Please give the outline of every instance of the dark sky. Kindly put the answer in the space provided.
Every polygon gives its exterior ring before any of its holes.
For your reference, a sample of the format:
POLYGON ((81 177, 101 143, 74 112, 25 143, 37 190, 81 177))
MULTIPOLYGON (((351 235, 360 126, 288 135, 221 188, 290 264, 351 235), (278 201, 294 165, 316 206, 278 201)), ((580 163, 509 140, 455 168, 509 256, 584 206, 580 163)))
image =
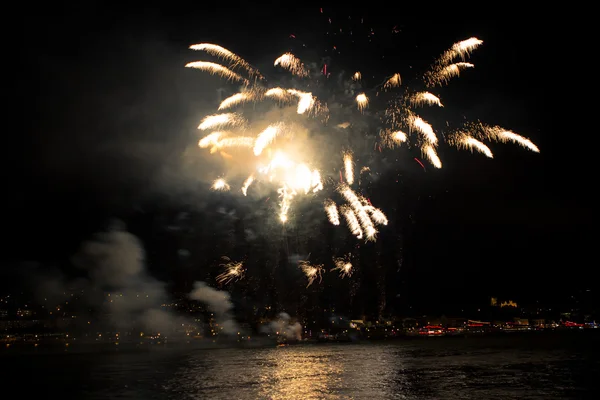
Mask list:
MULTIPOLYGON (((169 175, 169 166, 195 134, 194 129, 208 107, 216 101, 212 93, 224 83, 182 66, 200 56, 186 49, 195 42, 212 42, 224 45, 260 67, 267 68, 274 58, 288 49, 318 58, 331 54, 333 44, 341 50, 331 63, 386 76, 400 69, 404 76, 417 75, 452 43, 475 35, 485 43, 471 58, 477 67, 443 90, 456 122, 463 116, 504 126, 532 139, 542 151, 538 155, 514 146, 494 146, 494 161, 464 152, 442 150, 443 170, 419 169, 409 177, 417 200, 412 211, 410 284, 430 292, 478 287, 476 294, 547 295, 558 285, 582 290, 593 276, 591 230, 590 162, 575 144, 577 125, 566 131, 569 106, 568 87, 578 79, 564 42, 578 35, 570 18, 558 19, 558 11, 544 10, 546 17, 509 10, 475 13, 454 8, 439 11, 379 8, 350 10, 304 6, 232 6, 218 10, 172 6, 124 10, 88 1, 85 5, 15 15, 22 29, 10 47, 15 56, 9 86, 17 88, 15 114, 7 116, 11 127, 5 129, 5 139, 16 144, 5 147, 8 160, 15 159, 9 167, 5 231, 10 233, 4 256, 8 265, 18 260, 56 261, 67 258, 82 238, 99 229, 110 216, 128 217, 156 201, 172 201, 185 192, 186 180, 169 175), (339 26, 357 31, 374 28, 373 40, 353 44, 347 35, 333 35, 339 26)), ((381 191, 393 194, 393 183, 381 183, 381 191)))

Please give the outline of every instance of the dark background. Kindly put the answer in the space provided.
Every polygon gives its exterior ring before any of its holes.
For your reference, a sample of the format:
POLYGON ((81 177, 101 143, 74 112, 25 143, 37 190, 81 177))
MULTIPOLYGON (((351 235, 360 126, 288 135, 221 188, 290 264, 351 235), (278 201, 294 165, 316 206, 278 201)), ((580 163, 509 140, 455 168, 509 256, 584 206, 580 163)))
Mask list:
MULTIPOLYGON (((588 77, 583 11, 545 9, 525 11, 511 8, 472 11, 458 8, 425 10, 379 6, 350 9, 287 4, 275 7, 232 3, 221 10, 179 5, 134 8, 112 7, 88 1, 81 6, 17 11, 13 16, 18 26, 6 51, 11 53, 6 84, 15 91, 5 128, 6 187, 4 268, 8 271, 26 259, 62 266, 84 238, 104 227, 109 217, 120 217, 148 244, 170 246, 155 237, 155 227, 179 209, 189 210, 192 203, 204 204, 201 191, 191 190, 164 170, 193 139, 198 121, 216 102, 215 90, 225 85, 217 79, 182 67, 200 56, 186 48, 196 42, 215 42, 229 48, 265 71, 277 56, 287 50, 345 68, 367 71, 379 79, 399 70, 404 77, 417 77, 452 43, 475 35, 485 42, 471 57, 476 67, 442 90, 446 115, 497 124, 530 138, 541 148, 539 155, 513 145, 493 145, 494 161, 445 147, 440 153, 445 168, 424 170, 409 158, 401 163, 410 172, 397 184, 391 171, 378 182, 379 193, 398 198, 406 207, 398 221, 406 226, 389 228, 403 233, 404 265, 391 282, 407 306, 433 310, 441 304, 474 305, 493 295, 525 301, 561 302, 563 298, 590 287, 594 275, 591 219, 593 126, 586 121, 584 93, 588 77), (371 40, 348 37, 347 31, 366 33, 372 28, 375 33, 371 40)), ((173 268, 150 258, 151 270, 163 279, 173 279, 173 268)), ((2 285, 15 286, 16 282, 5 278, 2 285)))

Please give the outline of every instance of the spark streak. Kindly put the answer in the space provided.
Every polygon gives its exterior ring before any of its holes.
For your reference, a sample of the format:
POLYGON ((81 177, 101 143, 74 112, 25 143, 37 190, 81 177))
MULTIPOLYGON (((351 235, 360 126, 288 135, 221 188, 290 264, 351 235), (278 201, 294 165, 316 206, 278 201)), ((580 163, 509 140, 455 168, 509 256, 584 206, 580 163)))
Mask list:
POLYGON ((249 187, 254 181, 254 176, 252 175, 245 180, 241 189, 242 192, 244 196, 247 196, 247 191, 249 187))
POLYGON ((285 53, 276 59, 273 66, 280 66, 285 69, 289 71, 294 75, 301 77, 307 77, 309 74, 308 70, 306 69, 304 65, 297 57, 290 53, 285 53))
POLYGON ((252 95, 250 93, 246 93, 242 92, 243 93, 238 93, 231 96, 227 98, 221 102, 218 108, 218 110, 224 110, 252 99, 252 95))
POLYGON ((423 135, 426 141, 434 146, 438 143, 438 139, 433 130, 432 126, 426 122, 418 116, 410 113, 408 120, 411 127, 416 130, 423 135))
POLYGON ((186 64, 186 67, 193 68, 205 71, 210 73, 214 75, 218 75, 228 80, 237 81, 248 83, 248 80, 244 78, 238 74, 223 66, 215 63, 202 61, 197 61, 186 64))
POLYGON ((239 56, 229 50, 222 47, 218 45, 207 43, 203 43, 199 44, 190 45, 190 49, 200 51, 204 51, 210 54, 218 57, 228 61, 231 63, 231 67, 234 68, 239 66, 245 69, 250 75, 255 76, 262 78, 262 77, 258 71, 250 66, 251 65, 239 56))
POLYGON ((459 134, 454 140, 454 144, 457 148, 461 148, 468 149, 472 151, 475 150, 483 154, 489 158, 493 158, 493 155, 489 147, 482 142, 474 138, 474 137, 463 134, 459 134))
POLYGON ((331 200, 329 199, 325 201, 325 210, 329 220, 331 224, 336 225, 336 226, 340 224, 340 222, 338 210, 336 204, 331 200))
POLYGON ((201 130, 205 130, 223 127, 228 126, 239 126, 244 124, 244 121, 239 115, 231 113, 224 114, 218 114, 210 115, 204 118, 198 127, 201 130))
POLYGON ((277 136, 281 133, 281 125, 278 124, 274 125, 269 126, 259 134, 256 140, 253 151, 256 156, 260 155, 264 149, 266 147, 274 141, 277 136))
POLYGON ((366 211, 362 203, 357 195, 346 185, 341 185, 338 190, 343 197, 348 201, 360 223, 362 229, 366 235, 366 239, 374 242, 377 232, 370 217, 366 211))
POLYGON ((436 105, 440 107, 444 107, 443 106, 439 98, 433 94, 429 92, 420 92, 412 96, 410 100, 412 104, 416 106, 429 105, 436 105))
POLYGON ((442 164, 437 153, 432 145, 426 144, 428 145, 423 146, 422 149, 423 155, 437 168, 442 168, 442 164))
POLYGON ((348 184, 352 185, 354 182, 354 165, 352 157, 352 153, 348 152, 345 152, 343 158, 345 174, 345 178, 348 184))

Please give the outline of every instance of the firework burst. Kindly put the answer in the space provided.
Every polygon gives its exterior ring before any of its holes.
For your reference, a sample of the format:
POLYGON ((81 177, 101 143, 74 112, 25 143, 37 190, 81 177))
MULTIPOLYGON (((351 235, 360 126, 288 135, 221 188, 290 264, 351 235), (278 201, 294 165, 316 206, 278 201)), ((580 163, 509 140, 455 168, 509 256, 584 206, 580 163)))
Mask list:
POLYGON ((244 278, 245 270, 243 262, 236 262, 232 261, 229 257, 223 255, 221 265, 219 266, 225 270, 216 277, 216 281, 220 284, 227 284, 244 278))
MULTIPOLYGON (((199 147, 223 155, 223 150, 235 147, 245 154, 238 156, 227 155, 248 168, 245 180, 241 186, 241 192, 245 196, 252 192, 254 182, 262 182, 271 185, 279 197, 278 217, 282 223, 288 221, 293 203, 300 197, 316 197, 320 191, 328 195, 319 199, 331 224, 340 226, 342 218, 353 235, 360 239, 375 241, 378 227, 389 223, 383 211, 375 207, 361 194, 360 175, 355 176, 354 150, 342 144, 338 150, 341 156, 336 170, 327 172, 322 180, 324 162, 320 162, 313 151, 319 148, 324 139, 340 132, 354 132, 353 123, 343 119, 330 126, 328 122, 332 114, 326 101, 322 101, 313 93, 318 84, 312 77, 320 76, 321 81, 330 75, 325 72, 313 71, 292 53, 286 53, 274 60, 274 67, 287 71, 298 78, 295 83, 304 86, 304 90, 294 87, 269 86, 268 80, 259 71, 233 52, 216 45, 206 43, 190 46, 194 50, 203 51, 224 61, 225 65, 204 61, 190 62, 187 67, 199 69, 242 84, 241 91, 223 100, 217 109, 226 113, 209 115, 202 120, 198 128, 206 133, 198 143, 199 147), (279 111, 258 121, 256 106, 243 108, 246 103, 269 102, 279 111), (295 116, 290 117, 283 111, 291 107, 295 116), (315 131, 314 124, 321 124, 321 128, 315 131), (336 183, 338 173, 340 182, 336 183)), ((483 42, 475 37, 453 44, 422 77, 426 91, 416 91, 403 87, 400 73, 394 73, 371 90, 363 90, 363 75, 357 71, 347 80, 359 89, 345 93, 349 100, 341 107, 336 105, 335 110, 355 110, 358 118, 375 118, 384 124, 375 147, 394 148, 402 146, 419 149, 422 156, 437 168, 443 168, 438 149, 441 143, 494 158, 489 142, 513 143, 534 152, 539 152, 538 147, 530 140, 509 130, 479 122, 465 124, 459 129, 444 133, 418 113, 424 107, 445 107, 441 99, 434 91, 435 87, 443 85, 475 65, 465 61, 483 42), (369 96, 374 99, 386 96, 387 105, 385 109, 379 110, 371 104, 369 96)), ((309 285, 321 276, 322 266, 315 266, 304 261, 299 264, 309 280, 309 285)), ((212 186, 214 190, 229 190, 229 184, 222 179, 217 179, 212 186)), ((349 261, 340 269, 336 260, 336 268, 342 276, 349 276, 352 269, 349 261)), ((329 151, 327 161, 334 159, 329 151)))
POLYGON ((322 280, 323 265, 315 265, 305 260, 299 261, 299 266, 303 272, 306 276, 308 281, 307 287, 313 284, 316 279, 318 279, 320 284, 322 280))
POLYGON ((343 257, 334 258, 334 262, 335 266, 331 271, 339 271, 340 278, 349 277, 353 274, 353 266, 351 260, 351 253, 343 257))

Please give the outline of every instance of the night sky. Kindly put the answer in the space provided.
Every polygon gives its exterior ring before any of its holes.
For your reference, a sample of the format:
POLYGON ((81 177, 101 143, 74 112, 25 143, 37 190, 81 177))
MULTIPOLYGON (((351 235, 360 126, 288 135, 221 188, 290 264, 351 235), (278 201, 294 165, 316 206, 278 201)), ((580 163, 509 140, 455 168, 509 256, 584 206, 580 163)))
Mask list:
MULTIPOLYGON (((202 205, 202 191, 190 189, 187 178, 175 179, 168 168, 190 142, 195 142, 197 123, 216 102, 216 90, 226 85, 218 79, 182 66, 203 56, 186 48, 197 42, 220 43, 266 71, 278 55, 289 50, 316 58, 332 56, 332 65, 369 72, 379 80, 399 70, 404 77, 417 76, 452 43, 475 35, 485 42, 470 58, 476 66, 443 89, 443 100, 449 104, 446 115, 497 124, 530 138, 542 151, 538 155, 513 145, 493 145, 494 160, 443 146, 440 154, 445 168, 422 170, 412 159, 402 160, 411 198, 405 242, 407 257, 398 285, 411 293, 410 303, 445 302, 469 303, 494 294, 528 300, 556 297, 556 288, 569 292, 588 288, 593 272, 590 181, 591 162, 574 145, 575 128, 565 132, 567 111, 560 111, 567 85, 577 80, 574 69, 554 55, 566 28, 554 19, 521 14, 503 18, 492 10, 484 17, 453 11, 463 17, 446 18, 422 11, 389 12, 388 8, 349 10, 313 7, 274 9, 264 6, 209 10, 169 7, 139 10, 110 9, 92 2, 84 6, 17 16, 22 28, 13 44, 15 74, 7 78, 18 93, 13 101, 18 107, 3 135, 16 144, 4 148, 9 160, 16 158, 8 170, 4 228, 9 236, 2 253, 4 269, 27 259, 55 265, 67 260, 82 240, 103 227, 109 217, 119 217, 138 226, 140 238, 151 234, 142 227, 155 226, 156 212, 167 203, 171 213, 194 202, 202 205), (356 32, 372 27, 375 32, 371 42, 352 43, 347 35, 333 35, 335 26, 353 27, 356 32), (332 44, 339 48, 340 54, 332 54, 332 44), (459 292, 450 301, 446 294, 459 292)), ((401 196, 392 172, 379 182, 381 194, 401 196)))

